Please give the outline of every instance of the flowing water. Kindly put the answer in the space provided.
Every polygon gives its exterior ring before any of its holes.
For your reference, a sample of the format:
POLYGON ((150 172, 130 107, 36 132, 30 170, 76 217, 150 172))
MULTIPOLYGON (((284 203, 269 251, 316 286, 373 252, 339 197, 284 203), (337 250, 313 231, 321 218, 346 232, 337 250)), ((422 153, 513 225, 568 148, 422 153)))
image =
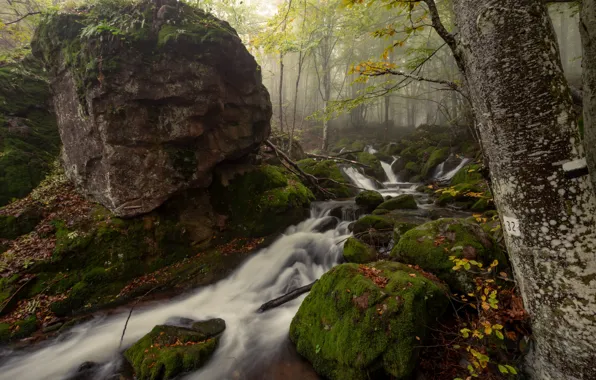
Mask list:
MULTIPOLYGON (((337 204, 331 202, 312 204, 310 218, 298 225, 290 227, 285 234, 269 247, 258 252, 226 279, 181 298, 135 310, 129 322, 123 347, 129 346, 151 330, 154 326, 179 317, 201 320, 212 318, 223 318, 227 325, 219 346, 213 357, 203 369, 184 378, 202 380, 282 378, 290 379, 284 375, 262 377, 267 370, 279 363, 287 353, 289 345, 288 333, 290 323, 305 296, 263 313, 255 313, 261 304, 314 281, 340 262, 343 242, 349 235, 346 221, 339 223, 336 228, 323 233, 317 232, 317 227, 337 204)), ((119 367, 119 341, 129 311, 117 315, 96 319, 74 328, 69 332, 28 352, 12 353, 4 358, 0 370, 0 380, 55 380, 63 379, 83 362, 89 361, 104 363, 95 379, 105 379, 119 367)), ((293 352, 295 362, 299 360, 293 352)))
POLYGON ((374 149, 372 145, 367 145, 364 149, 364 151, 370 154, 374 154, 378 152, 378 150, 374 149))
POLYGON ((350 179, 354 185, 362 189, 369 190, 377 190, 377 186, 374 181, 358 171, 355 167, 344 167, 342 170, 350 179))
POLYGON ((458 166, 448 172, 444 172, 445 162, 441 163, 435 170, 433 177, 436 181, 443 182, 447 182, 451 180, 457 173, 461 169, 473 160, 466 158, 461 160, 458 166))
POLYGON ((397 158, 394 158, 393 162, 389 164, 383 161, 380 161, 383 169, 387 177, 387 183, 398 183, 399 181, 397 175, 393 172, 392 167, 393 163, 395 163, 396 160, 397 162, 397 158))

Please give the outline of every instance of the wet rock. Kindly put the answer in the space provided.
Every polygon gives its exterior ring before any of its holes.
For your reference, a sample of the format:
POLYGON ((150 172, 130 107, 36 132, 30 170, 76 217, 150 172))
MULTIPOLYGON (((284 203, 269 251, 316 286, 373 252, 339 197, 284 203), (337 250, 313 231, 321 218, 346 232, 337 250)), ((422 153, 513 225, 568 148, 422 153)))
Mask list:
POLYGON ((328 215, 333 216, 343 221, 350 221, 357 220, 358 218, 366 213, 366 209, 362 207, 355 204, 347 204, 345 205, 341 205, 332 209, 328 215))
POLYGON ((415 265, 436 275, 448 284, 452 291, 461 293, 473 291, 474 285, 472 276, 463 270, 455 271, 451 268, 456 264, 448 257, 453 256, 459 259, 465 258, 469 260, 474 260, 486 266, 491 264, 494 260, 498 260, 503 269, 506 265, 506 257, 493 240, 480 226, 461 219, 441 219, 423 224, 404 233, 392 251, 391 256, 400 262, 415 265))
POLYGON ((333 216, 330 216, 325 218, 321 221, 314 227, 314 231, 322 233, 336 228, 339 223, 339 219, 333 216))
POLYGON ((346 262, 353 263, 368 263, 376 260, 377 256, 377 252, 374 248, 358 239, 353 237, 349 237, 346 241, 343 248, 343 256, 346 262))
POLYGON ((124 355, 133 368, 137 380, 160 380, 173 379, 184 373, 196 370, 204 365, 209 359, 217 347, 220 335, 226 324, 221 320, 213 320, 204 322, 198 322, 197 328, 203 330, 199 331, 193 329, 173 326, 161 325, 154 327, 152 331, 146 335, 125 351, 124 355))
POLYGON ((400 379, 407 379, 415 370, 420 346, 436 318, 440 316, 448 306, 445 288, 440 284, 425 277, 420 273, 402 264, 393 262, 378 262, 362 266, 355 264, 342 264, 330 270, 316 283, 300 307, 290 326, 290 338, 295 344, 299 353, 312 363, 315 370, 321 375, 332 380, 381 378, 390 377, 400 379))
POLYGON ((407 163, 408 163, 407 159, 403 158, 404 157, 400 157, 392 163, 391 168, 394 173, 399 173, 404 170, 407 163))
POLYGON ((386 201, 380 204, 377 208, 386 210, 409 209, 415 209, 419 208, 413 195, 409 194, 403 194, 396 197, 386 201))
POLYGON ((383 196, 377 191, 368 190, 360 193, 356 196, 355 201, 356 204, 363 207, 370 212, 372 211, 383 202, 383 196))
POLYGON ((332 160, 325 160, 319 161, 310 158, 302 160, 297 163, 303 171, 318 178, 326 178, 334 181, 327 181, 323 180, 319 182, 319 185, 333 194, 335 198, 347 198, 355 194, 355 190, 349 187, 349 179, 344 177, 336 162, 332 160))
POLYGON ((222 161, 239 159, 252 151, 269 135, 272 109, 268 93, 262 83, 260 68, 230 25, 185 3, 172 2, 163 6, 157 18, 153 20, 153 1, 145 0, 133 5, 112 4, 120 8, 94 7, 83 13, 56 13, 45 19, 37 30, 32 43, 34 54, 43 61, 50 73, 54 105, 62 138, 64 167, 67 175, 81 190, 119 216, 133 216, 149 212, 162 204, 174 194, 189 188, 205 188, 210 185, 214 167, 222 161), (122 14, 131 14, 130 26, 116 38, 81 38, 80 34, 88 19, 100 19, 107 23, 122 14))
POLYGON ((226 324, 224 320, 219 318, 212 319, 205 321, 201 321, 193 323, 191 328, 196 331, 204 335, 205 339, 207 338, 216 336, 222 333, 226 328, 226 324))

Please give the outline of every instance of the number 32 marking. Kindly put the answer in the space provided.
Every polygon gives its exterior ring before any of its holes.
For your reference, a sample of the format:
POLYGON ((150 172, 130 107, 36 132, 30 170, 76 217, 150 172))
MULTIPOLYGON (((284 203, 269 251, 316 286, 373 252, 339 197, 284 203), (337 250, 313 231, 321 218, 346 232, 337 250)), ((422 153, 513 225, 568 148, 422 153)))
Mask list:
POLYGON ((503 217, 504 221, 504 228, 507 232, 509 235, 514 236, 521 237, 520 224, 518 219, 505 216, 503 217))

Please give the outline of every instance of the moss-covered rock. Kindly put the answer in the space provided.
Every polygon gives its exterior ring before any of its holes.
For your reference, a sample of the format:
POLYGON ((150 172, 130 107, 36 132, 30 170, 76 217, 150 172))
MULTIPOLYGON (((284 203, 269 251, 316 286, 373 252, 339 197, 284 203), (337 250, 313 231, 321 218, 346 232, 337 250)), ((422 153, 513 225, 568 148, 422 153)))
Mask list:
POLYGON ((393 236, 394 244, 397 244, 403 235, 410 230, 419 226, 419 224, 408 222, 398 222, 394 224, 393 236))
POLYGON ((385 180, 385 173, 382 167, 380 160, 374 155, 367 152, 362 152, 357 154, 357 161, 369 166, 364 168, 364 173, 375 178, 378 180, 385 180))
POLYGON ((377 252, 374 248, 354 237, 349 237, 346 241, 344 245, 343 252, 344 259, 348 262, 353 263, 368 263, 376 260, 377 256, 377 252))
POLYGON ((485 265, 490 264, 495 259, 504 265, 506 260, 504 255, 496 245, 490 236, 484 232, 480 226, 468 222, 462 219, 440 219, 422 225, 410 230, 403 234, 391 252, 391 256, 398 261, 419 266, 425 270, 431 272, 447 283, 454 292, 468 292, 472 290, 474 285, 471 277, 464 271, 453 271, 454 263, 449 257, 454 256, 460 259, 474 260, 485 265))
POLYGON ((5 205, 15 198, 21 198, 25 196, 49 173, 52 164, 59 152, 60 140, 55 117, 51 111, 48 103, 50 96, 48 81, 40 67, 29 57, 20 63, 0 67, 0 206, 5 205))
POLYGON ((216 208, 220 213, 229 216, 227 227, 240 236, 260 237, 281 231, 290 225, 298 223, 307 217, 310 203, 314 198, 313 194, 292 174, 279 167, 268 165, 257 166, 243 168, 230 179, 226 179, 221 176, 211 188, 210 192, 216 208))
POLYGON ((125 351, 124 356, 135 370, 135 378, 141 380, 160 380, 173 379, 184 373, 198 369, 206 363, 217 347, 219 340, 219 336, 209 335, 191 329, 180 327, 161 325, 153 328, 151 332, 146 335, 125 351))
POLYGON ((43 217, 40 210, 35 207, 29 207, 15 215, 4 213, 2 209, 0 209, 0 239, 14 239, 20 236, 28 233, 33 230, 43 217))
POLYGON ((0 323, 0 343, 4 343, 9 341, 11 336, 10 327, 11 326, 7 323, 0 323))
POLYGON ((393 222, 389 219, 376 215, 366 215, 355 222, 353 226, 353 231, 356 235, 367 231, 373 229, 373 230, 384 231, 391 230, 393 227, 393 222))
POLYGON ((24 319, 15 322, 12 331, 11 339, 21 339, 29 336, 37 330, 38 326, 38 321, 35 315, 32 315, 24 319))
POLYGON ((356 196, 355 201, 357 205, 361 206, 366 208, 369 212, 373 210, 384 201, 383 195, 376 191, 368 190, 360 193, 356 196))
POLYGON ((330 179, 335 182, 322 180, 319 183, 322 187, 333 194, 337 198, 347 198, 353 195, 353 190, 348 186, 349 182, 342 174, 336 162, 332 160, 317 161, 313 159, 306 159, 298 162, 299 167, 305 172, 318 178, 325 179, 330 179))
POLYGON ((461 168, 455 175, 451 180, 450 184, 453 186, 466 183, 470 184, 474 184, 484 179, 480 173, 480 170, 483 166, 479 164, 470 164, 472 165, 467 165, 461 168))
POLYGON ((449 304, 442 286, 403 264, 388 262, 377 262, 364 267, 353 264, 343 264, 332 269, 315 284, 298 311, 290 326, 290 338, 295 344, 299 353, 312 363, 315 370, 325 378, 347 380, 377 378, 389 375, 397 379, 407 379, 415 369, 420 343, 427 334, 427 329, 449 304))
POLYGON ((380 204, 377 208, 378 209, 391 210, 389 211, 400 209, 417 209, 418 206, 413 195, 409 194, 403 194, 396 197, 390 199, 380 204))
POLYGON ((432 169, 436 167, 441 163, 446 160, 449 155, 449 148, 441 148, 439 149, 434 149, 427 160, 422 168, 421 173, 420 173, 422 177, 428 177, 432 173, 432 169))

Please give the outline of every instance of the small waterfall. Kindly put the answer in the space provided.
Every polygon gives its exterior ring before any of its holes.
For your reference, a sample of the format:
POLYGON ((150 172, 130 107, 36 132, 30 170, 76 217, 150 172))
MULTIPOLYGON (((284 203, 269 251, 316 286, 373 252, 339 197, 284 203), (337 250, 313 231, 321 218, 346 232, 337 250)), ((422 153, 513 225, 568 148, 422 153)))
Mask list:
POLYGON ((367 145, 364 149, 364 151, 370 154, 374 154, 378 152, 378 150, 374 149, 372 145, 367 145))
MULTIPOLYGON (((463 158, 465 159, 462 159, 458 166, 446 173, 441 173, 440 177, 435 177, 436 181, 446 182, 450 181, 457 173, 460 170, 465 166, 472 161, 472 160, 468 158, 463 158)), ((442 165, 445 163, 441 164, 442 165)))
POLYGON ((369 190, 377 190, 377 187, 373 180, 372 180, 361 173, 354 167, 346 167, 342 169, 347 176, 348 176, 354 185, 362 189, 369 190))
POLYGON ((434 170, 432 177, 434 179, 440 178, 444 173, 445 162, 448 160, 441 162, 434 170))
POLYGON ((387 177, 388 181, 388 183, 398 183, 399 181, 397 175, 393 172, 392 168, 393 162, 394 164, 397 159, 398 158, 394 158, 394 161, 390 164, 387 163, 383 161, 381 161, 381 165, 387 177))
MULTIPOLYGON (((200 288, 185 296, 136 309, 132 315, 124 340, 124 347, 129 346, 146 334, 156 325, 166 323, 170 318, 181 317, 202 320, 217 317, 225 319, 227 327, 216 351, 204 368, 183 377, 187 379, 215 380, 239 378, 246 379, 261 379, 263 372, 290 355, 295 355, 285 348, 289 345, 288 331, 290 323, 305 296, 262 314, 256 313, 261 304, 314 281, 338 263, 341 259, 343 242, 349 235, 347 222, 342 222, 334 229, 323 233, 317 232, 316 227, 329 212, 331 205, 318 204, 311 208, 311 217, 298 225, 288 228, 285 234, 270 246, 256 253, 227 278, 212 285, 200 288)), ((62 380, 85 361, 103 362, 101 380, 109 379, 116 369, 121 358, 119 354, 119 343, 123 327, 128 315, 128 311, 108 317, 98 317, 87 323, 74 327, 68 332, 51 341, 45 342, 24 352, 14 352, 0 361, 0 379, 37 380, 62 380)), ((100 380, 96 377, 88 380, 100 380)))

